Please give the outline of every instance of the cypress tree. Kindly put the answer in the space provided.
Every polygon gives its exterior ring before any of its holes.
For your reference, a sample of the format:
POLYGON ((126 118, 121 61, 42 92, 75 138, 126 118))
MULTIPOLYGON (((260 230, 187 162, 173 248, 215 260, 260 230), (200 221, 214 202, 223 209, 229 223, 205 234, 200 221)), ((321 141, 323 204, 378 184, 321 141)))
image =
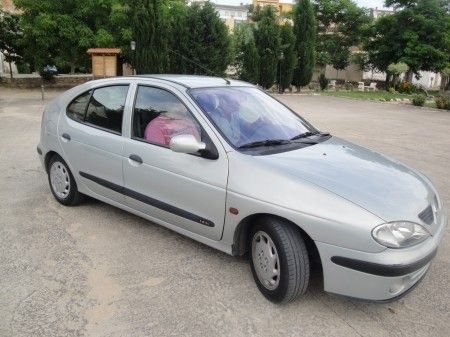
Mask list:
POLYGON ((313 75, 315 64, 315 50, 316 28, 316 20, 314 10, 309 0, 299 0, 294 9, 294 32, 296 36, 296 42, 297 66, 294 71, 293 84, 298 87, 304 86, 310 83, 313 75))
POLYGON ((234 36, 236 55, 235 66, 240 79, 246 81, 257 84, 259 80, 259 55, 255 43, 252 25, 240 25, 235 31, 234 36))
POLYGON ((136 42, 136 48, 134 60, 134 65, 138 74, 153 73, 162 73, 166 71, 168 66, 168 57, 167 42, 168 26, 162 0, 139 0, 130 3, 133 36, 136 42))
POLYGON ((260 59, 259 66, 260 71, 259 80, 260 85, 267 89, 273 85, 275 81, 277 73, 277 68, 280 50, 279 26, 278 26, 274 8, 271 6, 267 6, 260 12, 260 19, 255 26, 255 32, 254 30, 256 48, 257 48, 260 59))
POLYGON ((259 67, 260 63, 260 59, 257 48, 256 49, 255 41, 253 37, 251 37, 248 42, 244 44, 243 53, 243 61, 242 68, 241 79, 252 83, 257 84, 259 79, 260 73, 260 69, 259 67))
POLYGON ((185 57, 188 51, 190 38, 189 33, 189 28, 187 25, 188 8, 184 2, 174 2, 171 7, 170 18, 169 61, 170 59, 168 73, 179 74, 185 74, 189 72, 189 63, 185 57))
POLYGON ((294 69, 296 65, 297 59, 295 49, 295 37, 292 26, 287 23, 281 27, 280 31, 281 49, 283 53, 283 57, 280 61, 279 68, 278 80, 281 90, 283 91, 291 85, 293 79, 294 69))
POLYGON ((221 20, 214 8, 208 1, 202 7, 195 3, 189 7, 187 16, 186 25, 188 28, 188 35, 187 48, 184 54, 188 73, 222 76, 231 61, 231 41, 227 27, 221 20))

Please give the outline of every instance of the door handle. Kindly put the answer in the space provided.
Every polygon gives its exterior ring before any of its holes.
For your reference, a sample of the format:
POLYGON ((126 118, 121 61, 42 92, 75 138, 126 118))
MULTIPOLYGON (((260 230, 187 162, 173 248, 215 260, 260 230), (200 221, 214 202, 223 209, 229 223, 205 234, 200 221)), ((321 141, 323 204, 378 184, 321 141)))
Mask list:
POLYGON ((61 137, 67 141, 70 141, 71 139, 70 135, 66 133, 63 133, 61 137))
POLYGON ((140 156, 133 154, 132 153, 129 157, 130 160, 139 164, 142 164, 143 162, 142 158, 140 156))

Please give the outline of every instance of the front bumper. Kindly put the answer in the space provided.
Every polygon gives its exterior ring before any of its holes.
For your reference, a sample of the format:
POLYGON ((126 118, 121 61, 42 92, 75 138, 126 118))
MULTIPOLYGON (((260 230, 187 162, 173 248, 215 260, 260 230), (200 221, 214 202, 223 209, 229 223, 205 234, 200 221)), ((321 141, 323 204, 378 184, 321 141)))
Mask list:
POLYGON ((316 245, 319 251, 322 263, 324 278, 324 285, 325 291, 355 298, 378 301, 386 301, 400 297, 424 277, 436 252, 445 230, 447 223, 447 216, 445 213, 440 219, 439 229, 434 235, 424 242, 416 246, 403 249, 386 249, 379 253, 368 253, 340 247, 316 241, 316 245))

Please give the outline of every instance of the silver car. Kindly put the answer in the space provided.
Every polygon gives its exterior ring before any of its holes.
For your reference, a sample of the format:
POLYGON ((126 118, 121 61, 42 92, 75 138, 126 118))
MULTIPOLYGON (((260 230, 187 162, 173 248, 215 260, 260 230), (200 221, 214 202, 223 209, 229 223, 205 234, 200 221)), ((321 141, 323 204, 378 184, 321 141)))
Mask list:
POLYGON ((154 75, 97 80, 73 88, 51 102, 43 113, 41 137, 37 150, 48 177, 51 190, 57 201, 68 206, 77 204, 87 195, 140 216, 231 255, 248 255, 255 282, 263 295, 273 302, 289 302, 307 290, 311 267, 315 262, 323 270, 324 291, 352 297, 380 301, 395 299, 404 294, 423 278, 436 252, 447 223, 447 216, 437 192, 428 178, 421 173, 385 156, 318 130, 278 101, 248 83, 220 78, 176 75, 154 75))

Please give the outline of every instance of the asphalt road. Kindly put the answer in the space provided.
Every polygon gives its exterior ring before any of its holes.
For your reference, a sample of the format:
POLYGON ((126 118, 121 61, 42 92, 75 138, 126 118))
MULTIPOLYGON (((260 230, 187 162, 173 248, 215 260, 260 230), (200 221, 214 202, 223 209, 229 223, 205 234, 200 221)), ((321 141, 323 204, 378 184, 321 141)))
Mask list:
MULTIPOLYGON (((264 299, 255 286, 247 260, 228 256, 142 219, 97 201, 89 201, 79 207, 67 208, 57 203, 50 193, 46 176, 40 165, 36 152, 43 106, 39 91, 8 90, 0 86, 0 336, 242 336, 450 336, 450 237, 447 230, 439 251, 424 281, 409 296, 390 304, 378 304, 356 301, 323 293, 320 277, 315 276, 306 295, 295 302, 284 306, 275 305, 264 299)), ((407 106, 314 96, 285 96, 281 99, 319 128, 397 158, 427 174, 435 183, 448 209, 450 204, 450 113, 407 106)))

